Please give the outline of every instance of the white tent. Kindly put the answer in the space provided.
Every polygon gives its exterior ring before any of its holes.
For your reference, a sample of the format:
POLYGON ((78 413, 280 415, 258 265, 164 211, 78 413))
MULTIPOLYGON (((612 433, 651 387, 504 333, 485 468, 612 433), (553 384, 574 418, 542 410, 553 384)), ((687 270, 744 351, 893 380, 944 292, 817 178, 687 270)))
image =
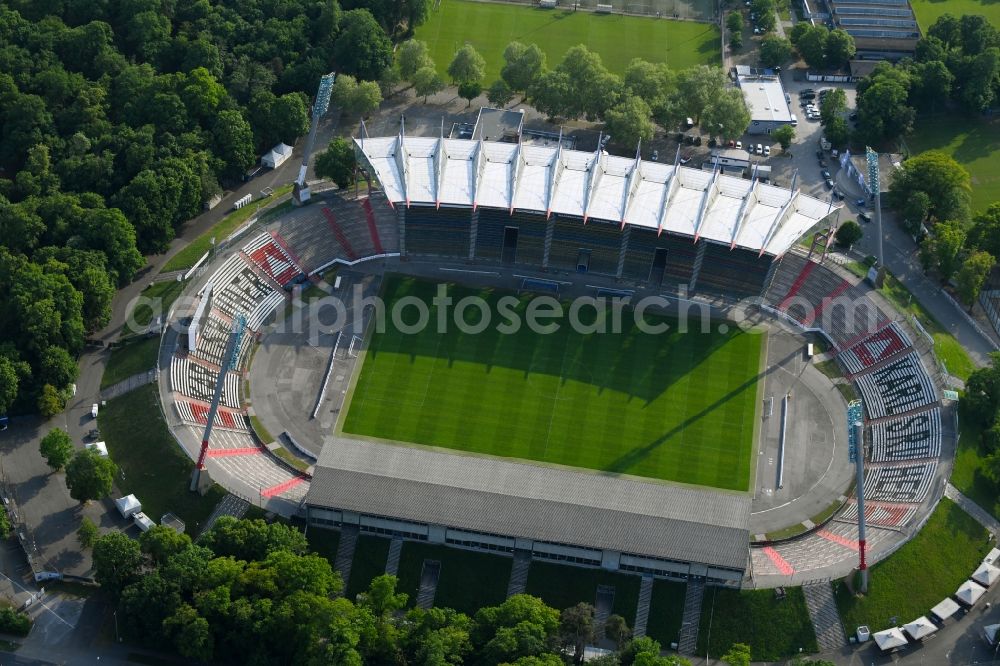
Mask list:
POLYGON ((894 650, 907 644, 908 642, 905 636, 899 628, 893 628, 876 633, 872 636, 879 648, 884 652, 894 650))
POLYGON ((116 506, 123 517, 128 518, 134 514, 141 511, 142 506, 138 499, 133 495, 130 495, 114 500, 116 506))
POLYGON ((292 155, 292 147, 280 142, 266 154, 262 157, 261 162, 263 166, 271 168, 277 168, 292 155))
POLYGON ((903 626, 904 631, 914 640, 920 640, 927 636, 932 634, 938 630, 938 627, 931 622, 926 616, 922 616, 903 626))
POLYGON ((986 625, 983 630, 986 641, 991 645, 995 645, 999 634, 1000 634, 1000 624, 986 625))
POLYGON ((996 564, 999 559, 1000 561, 1000 548, 993 548, 987 555, 982 562, 989 564, 996 564))
POLYGON ((107 448, 106 443, 102 441, 99 441, 86 444, 86 448, 95 452, 102 457, 108 457, 108 452, 107 448))
POLYGON ((973 606, 985 593, 986 589, 974 581, 967 580, 956 591, 955 596, 959 601, 969 606, 973 606))
POLYGON ((983 562, 972 575, 973 580, 985 586, 989 587, 1000 578, 1000 571, 997 567, 983 562))
POLYGON ((931 613, 941 621, 943 621, 950 617, 959 610, 960 606, 955 601, 950 598, 946 598, 941 602, 931 609, 931 613))

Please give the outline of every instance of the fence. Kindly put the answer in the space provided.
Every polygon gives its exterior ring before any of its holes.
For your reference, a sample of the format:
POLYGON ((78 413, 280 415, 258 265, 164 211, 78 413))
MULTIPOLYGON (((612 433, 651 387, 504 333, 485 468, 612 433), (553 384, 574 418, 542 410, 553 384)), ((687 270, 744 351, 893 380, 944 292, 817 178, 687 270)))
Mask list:
MULTIPOLYGON (((598 11, 598 5, 610 4, 614 13, 703 22, 715 22, 717 16, 715 3, 711 0, 620 0, 616 2, 605 0, 556 0, 554 11, 598 11)), ((502 2, 526 6, 539 6, 539 0, 498 0, 502 2)))

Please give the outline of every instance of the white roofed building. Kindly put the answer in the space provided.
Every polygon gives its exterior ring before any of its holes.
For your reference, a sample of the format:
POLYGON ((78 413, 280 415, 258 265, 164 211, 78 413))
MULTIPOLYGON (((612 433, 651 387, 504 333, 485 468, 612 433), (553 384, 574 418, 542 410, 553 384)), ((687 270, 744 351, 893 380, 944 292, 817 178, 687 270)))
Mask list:
POLYGON ((751 122, 747 129, 747 134, 769 134, 779 127, 792 123, 792 114, 789 108, 780 79, 777 75, 757 73, 751 76, 737 76, 737 82, 743 94, 746 104, 751 116, 751 122))

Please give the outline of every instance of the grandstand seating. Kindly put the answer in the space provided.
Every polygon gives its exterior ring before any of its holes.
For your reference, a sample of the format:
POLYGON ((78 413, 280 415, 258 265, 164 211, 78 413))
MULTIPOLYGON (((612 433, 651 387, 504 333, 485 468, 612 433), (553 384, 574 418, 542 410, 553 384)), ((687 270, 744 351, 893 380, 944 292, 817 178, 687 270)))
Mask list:
POLYGON ((692 275, 697 251, 697 247, 692 238, 664 234, 661 238, 666 237, 667 259, 662 281, 662 285, 673 284, 689 284, 692 275))
POLYGON ((191 355, 219 366, 223 365, 223 357, 225 353, 225 349, 231 330, 229 325, 213 314, 210 314, 206 319, 199 334, 197 348, 189 351, 191 355))
POLYGON ((865 498, 872 501, 919 503, 926 497, 934 480, 937 461, 897 466, 870 466, 865 469, 864 492, 865 498))
POLYGON ((439 209, 427 206, 411 206, 404 211, 406 248, 407 254, 437 256, 466 259, 469 251, 471 220, 471 209, 443 207, 439 209))
MULTIPOLYGON (((179 417, 184 421, 191 424, 206 425, 210 408, 202 404, 183 400, 175 400, 175 406, 179 417)), ((222 428, 247 432, 251 431, 249 419, 243 414, 220 408, 217 413, 217 417, 213 428, 222 428)))
MULTIPOLYGON (((211 401, 214 396, 215 386, 217 379, 217 372, 190 360, 185 357, 174 356, 171 361, 171 389, 180 394, 207 402, 211 401)), ((240 380, 239 375, 227 372, 222 397, 222 404, 231 408, 238 409, 242 406, 240 398, 240 380)))
POLYGON ((247 315, 253 311, 257 303, 276 290, 273 286, 264 281, 239 254, 234 254, 209 278, 213 286, 213 305, 230 318, 240 314, 247 315))
MULTIPOLYGON (((885 527, 903 527, 916 515, 917 505, 913 504, 894 504, 878 502, 865 502, 865 519, 867 524, 885 527)), ((853 500, 838 517, 839 520, 855 523, 858 519, 858 506, 853 500)))
POLYGON ((870 461, 875 462, 882 462, 908 460, 926 458, 937 458, 941 455, 942 432, 940 409, 936 408, 930 410, 890 420, 873 423, 870 428, 871 438, 870 461))
POLYGON ((862 395, 864 405, 870 419, 899 414, 933 403, 937 400, 934 385, 921 364, 919 357, 915 352, 911 352, 886 366, 856 377, 856 384, 862 395))
POLYGON ((767 255, 761 256, 757 252, 740 249, 734 249, 708 241, 696 285, 697 290, 717 291, 723 294, 741 296, 758 295, 762 292, 773 258, 767 255))
POLYGON ((549 258, 549 267, 557 269, 576 270, 581 249, 589 251, 590 255, 588 272, 614 276, 617 271, 617 265, 620 251, 622 232, 618 225, 606 222, 591 220, 585 225, 580 219, 559 216, 555 220, 549 258))
POLYGON ((268 233, 262 233, 256 237, 243 247, 243 251, 251 261, 255 264, 280 286, 284 287, 303 272, 288 253, 277 243, 272 235, 268 233))
POLYGON ((479 208, 476 247, 476 259, 500 262, 506 226, 518 228, 517 250, 514 259, 514 263, 538 266, 542 266, 544 258, 544 244, 547 222, 543 215, 524 212, 516 212, 512 215, 507 210, 479 208))
POLYGON ((908 349, 911 345, 909 339, 898 323, 893 322, 886 326, 840 354, 840 360, 849 373, 859 373, 908 349))
POLYGON ((628 245, 626 250, 625 263, 623 269, 623 278, 645 282, 649 277, 657 248, 667 248, 667 239, 659 236, 656 230, 640 227, 631 227, 628 245))

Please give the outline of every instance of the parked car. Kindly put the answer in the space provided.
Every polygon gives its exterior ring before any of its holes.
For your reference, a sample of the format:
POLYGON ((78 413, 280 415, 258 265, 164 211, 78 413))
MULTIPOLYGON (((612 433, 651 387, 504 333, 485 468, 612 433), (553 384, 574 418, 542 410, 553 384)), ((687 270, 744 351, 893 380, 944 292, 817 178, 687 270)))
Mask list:
POLYGON ((831 179, 831 175, 829 171, 824 169, 821 173, 822 177, 827 180, 831 179))
POLYGON ((872 220, 871 216, 867 213, 863 212, 858 212, 858 219, 867 224, 871 224, 872 220))
POLYGON ((651 161, 655 161, 654 162, 658 161, 658 151, 654 150, 651 155, 651 161))
POLYGON ((747 148, 748 153, 752 155, 755 153, 754 143, 748 143, 747 148))
POLYGON ((806 89, 801 89, 799 92, 800 96, 804 94, 812 94, 815 92, 814 89, 810 88, 804 88, 806 89))
POLYGON ((825 183, 827 187, 827 188, 832 189, 834 188, 834 184, 832 180, 829 177, 825 179, 825 183))
POLYGON ((867 203, 866 199, 862 198, 860 198, 855 200, 855 205, 859 207, 863 208, 865 207, 867 203))
POLYGON ((741 141, 736 141, 735 144, 735 148, 739 150, 740 150, 743 148, 742 143, 741 141))
POLYGON ((839 200, 843 200, 844 199, 844 195, 840 191, 835 188, 834 188, 832 192, 832 195, 835 199, 839 200))
POLYGON ((771 146, 769 145, 765 145, 764 148, 764 153, 763 153, 765 157, 770 156, 771 152, 771 146))
POLYGON ((756 150, 757 154, 761 155, 765 154, 764 153, 763 147, 761 143, 756 144, 756 150))

